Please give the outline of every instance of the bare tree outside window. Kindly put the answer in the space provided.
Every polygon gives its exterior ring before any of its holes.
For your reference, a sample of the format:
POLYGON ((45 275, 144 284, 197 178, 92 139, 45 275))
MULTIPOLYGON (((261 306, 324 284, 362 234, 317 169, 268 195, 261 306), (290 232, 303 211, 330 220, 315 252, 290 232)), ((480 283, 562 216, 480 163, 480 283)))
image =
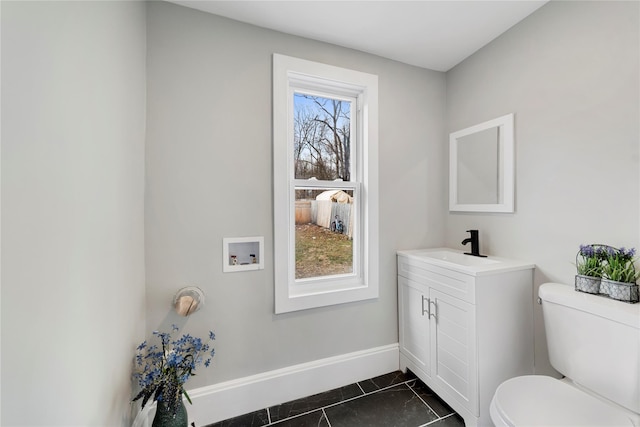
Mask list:
POLYGON ((294 94, 294 155, 295 179, 302 179, 314 178, 330 181, 338 179, 344 181, 350 181, 351 167, 350 163, 351 145, 350 135, 351 121, 351 102, 301 94, 294 94))

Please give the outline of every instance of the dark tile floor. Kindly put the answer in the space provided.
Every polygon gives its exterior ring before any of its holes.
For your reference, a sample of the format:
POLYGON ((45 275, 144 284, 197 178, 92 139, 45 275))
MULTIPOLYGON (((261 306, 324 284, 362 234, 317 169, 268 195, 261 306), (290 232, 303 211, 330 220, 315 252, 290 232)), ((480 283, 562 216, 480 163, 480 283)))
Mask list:
POLYGON ((213 424, 205 427, 253 427, 266 426, 289 427, 394 427, 417 427, 422 426, 445 427, 464 427, 464 420, 425 385, 410 372, 406 374, 398 371, 392 373, 305 398, 300 399, 213 424))

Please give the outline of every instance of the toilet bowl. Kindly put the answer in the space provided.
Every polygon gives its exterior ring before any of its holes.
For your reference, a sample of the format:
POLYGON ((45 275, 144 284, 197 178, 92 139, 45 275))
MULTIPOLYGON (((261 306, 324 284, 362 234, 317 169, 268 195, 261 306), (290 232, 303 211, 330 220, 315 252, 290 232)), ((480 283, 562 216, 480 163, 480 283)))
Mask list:
POLYGON ((522 376, 509 379, 498 386, 490 404, 490 417, 496 426, 630 426, 640 427, 640 321, 640 305, 632 305, 595 295, 578 292, 569 286, 555 283, 545 283, 539 287, 539 302, 541 300, 550 364, 565 377, 561 380, 541 375, 522 376))
POLYGON ((496 427, 535 426, 612 426, 621 427, 626 426, 633 427, 634 423, 630 415, 625 411, 599 399, 563 381, 546 376, 531 375, 513 378, 502 383, 497 389, 490 406, 490 416, 496 427))

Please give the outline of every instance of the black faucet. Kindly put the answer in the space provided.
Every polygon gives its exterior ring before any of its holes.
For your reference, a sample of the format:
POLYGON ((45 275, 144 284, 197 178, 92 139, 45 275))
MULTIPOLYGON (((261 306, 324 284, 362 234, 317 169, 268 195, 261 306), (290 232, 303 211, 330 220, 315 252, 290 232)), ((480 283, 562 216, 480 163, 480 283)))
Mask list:
POLYGON ((465 245, 470 242, 471 244, 471 252, 465 252, 465 254, 480 257, 486 257, 486 255, 481 255, 479 251, 479 239, 478 230, 467 230, 471 235, 470 237, 462 241, 462 244, 465 245))

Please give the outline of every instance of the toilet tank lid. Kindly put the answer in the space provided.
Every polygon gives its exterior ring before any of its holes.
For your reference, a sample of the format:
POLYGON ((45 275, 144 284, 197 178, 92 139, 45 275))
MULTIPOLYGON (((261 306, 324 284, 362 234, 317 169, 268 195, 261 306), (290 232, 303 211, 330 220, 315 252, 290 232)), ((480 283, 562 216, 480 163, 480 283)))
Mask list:
POLYGON ((631 304, 624 302, 615 300, 602 296, 575 291, 571 286, 557 283, 544 283, 539 287, 538 295, 543 302, 549 302, 569 307, 586 312, 639 329, 640 329, 640 304, 631 304))

